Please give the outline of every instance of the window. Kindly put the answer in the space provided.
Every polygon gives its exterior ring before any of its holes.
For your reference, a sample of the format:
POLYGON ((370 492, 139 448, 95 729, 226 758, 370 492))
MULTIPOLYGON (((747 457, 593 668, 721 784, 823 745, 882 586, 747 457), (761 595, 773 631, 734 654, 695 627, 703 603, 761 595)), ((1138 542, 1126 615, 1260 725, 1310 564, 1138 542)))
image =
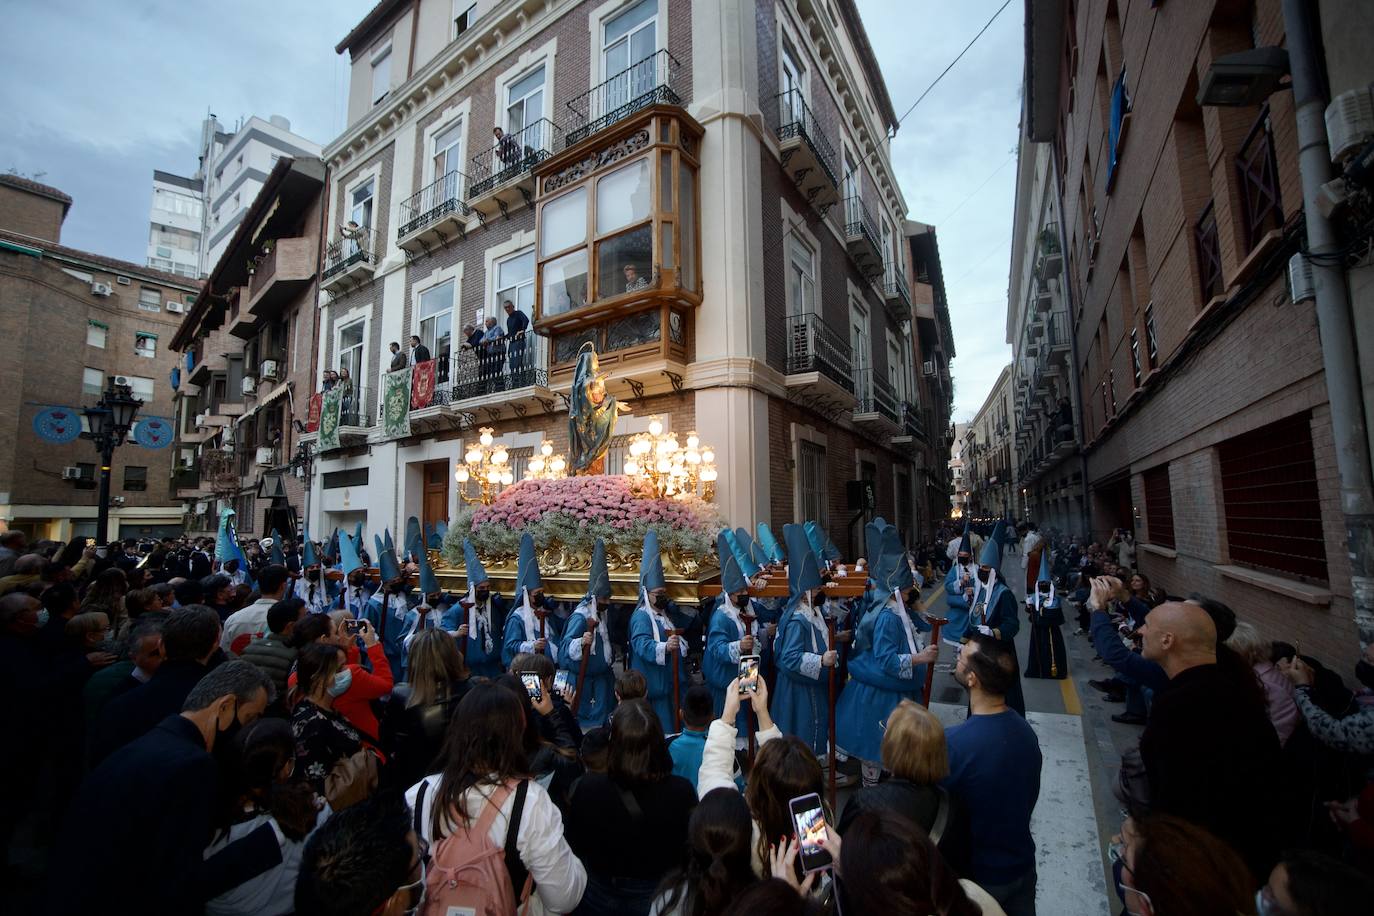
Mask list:
POLYGON ((155 386, 152 378, 133 376, 128 376, 129 380, 132 396, 147 403, 151 402, 154 397, 155 386))
POLYGON ((75 489, 96 489, 96 484, 95 475, 96 467, 93 463, 80 462, 75 465, 79 469, 80 476, 75 482, 75 489))
POLYGON ((461 150, 462 130, 462 120, 458 119, 434 135, 432 142, 432 179, 436 181, 447 176, 451 176, 452 187, 446 187, 449 193, 444 196, 445 201, 456 198, 458 194, 457 179, 462 158, 461 150))
POLYGON ((161 312, 162 294, 159 289, 146 287, 141 287, 139 296, 138 307, 141 310, 151 312, 161 312))
POLYGON ((1114 374, 1114 369, 1108 369, 1108 382, 1110 393, 1111 410, 1114 416, 1118 408, 1118 404, 1115 387, 1114 374))
POLYGON ((373 54, 371 60, 371 89, 372 101, 374 105, 382 101, 390 91, 391 85, 391 46, 389 42, 373 54))
POLYGON ((1136 329, 1132 328, 1130 335, 1130 346, 1132 366, 1134 381, 1136 387, 1140 385, 1142 378, 1142 373, 1140 359, 1138 334, 1136 329))
POLYGON ((790 316, 804 315, 816 312, 815 297, 815 259, 811 247, 794 235, 791 238, 791 249, 788 308, 790 316))
POLYGON ((105 349, 108 330, 108 325, 94 320, 89 320, 87 330, 87 345, 105 349))
POLYGON ((1144 312, 1148 362, 1151 369, 1157 368, 1158 362, 1158 347, 1156 329, 1154 318, 1152 301, 1146 305, 1144 312))
POLYGON ((1110 98, 1110 118, 1108 132, 1108 155, 1106 187, 1109 192, 1113 185, 1119 160, 1120 147, 1122 138, 1122 126, 1126 115, 1130 110, 1130 100, 1127 94, 1125 82, 1126 75, 1124 68, 1113 85, 1110 98))
POLYGON ((847 199, 858 199, 860 195, 859 185, 858 168, 850 152, 846 148, 844 155, 845 172, 843 178, 843 196, 847 199))
POLYGON ((350 487, 366 486, 369 481, 369 468, 365 467, 340 471, 324 472, 321 476, 321 489, 339 489, 350 487))
POLYGON ((375 179, 369 179, 350 193, 350 220, 362 228, 370 228, 373 213, 374 199, 375 179))
POLYGON ((520 311, 528 317, 533 314, 534 296, 534 274, 535 266, 534 251, 531 249, 497 262, 496 273, 498 287, 495 298, 495 303, 498 315, 504 314, 504 302, 509 301, 520 311))
MULTIPOLYGON (((602 48, 602 80, 608 79, 653 55, 657 49, 656 29, 658 0, 642 0, 604 24, 602 48)), ((653 83, 653 68, 649 66, 643 80, 632 79, 617 90, 624 97, 606 106, 609 110, 649 89, 653 83)))
POLYGON ((451 335, 455 284, 453 280, 447 280, 420 293, 419 305, 420 325, 419 335, 423 344, 436 359, 447 360, 451 352, 451 335))
POLYGON ((468 0, 454 0, 454 37, 461 35, 472 25, 476 17, 476 4, 468 0))
POLYGON ((240 192, 235 192, 235 193, 232 199, 232 206, 235 211, 241 208, 241 197, 240 192))
MULTIPOLYGON (((654 270, 652 228, 645 224, 600 241, 597 245, 599 287, 596 297, 603 298, 648 287, 654 270)), ((652 200, 650 161, 645 157, 602 177, 597 183, 596 210, 596 235, 600 237, 634 223, 643 223, 649 219, 652 200)))
POLYGON ((242 172, 244 167, 244 158, 241 153, 236 160, 236 172, 242 172))
POLYGON ((1311 434, 1311 415, 1305 412, 1222 442, 1218 449, 1228 548, 1231 562, 1323 582, 1328 580, 1323 524, 1311 434))
POLYGON ((126 491, 145 491, 147 487, 147 467, 125 465, 123 488, 126 491))
POLYGON ((886 337, 888 381, 898 401, 903 402, 908 400, 905 381, 904 362, 902 355, 902 349, 896 337, 889 330, 886 337))
POLYGON ((362 384, 363 377, 366 319, 358 319, 341 327, 338 332, 338 364, 340 368, 347 368, 356 386, 362 384))
MULTIPOLYGON (((872 401, 872 381, 868 374, 871 364, 871 338, 868 311, 862 304, 851 300, 850 315, 850 339, 856 388, 856 393, 861 401, 872 401)), ((859 410, 872 409, 860 404, 859 410)))
POLYGON ((138 356, 149 358, 156 358, 156 353, 157 335, 145 332, 135 332, 135 351, 138 356))
POLYGON ((1150 544, 1171 549, 1176 548, 1168 465, 1164 464, 1145 471, 1143 475, 1143 485, 1145 502, 1147 531, 1150 544))
MULTIPOLYGON (((545 82, 545 68, 542 64, 534 70, 508 86, 506 92, 506 132, 514 135, 529 127, 543 117, 545 82)), ((521 145, 541 149, 545 148, 542 142, 544 138, 531 136, 520 140, 521 145)))
POLYGON ((82 391, 83 397, 90 397, 99 398, 103 392, 106 381, 105 373, 97 368, 85 367, 83 373, 83 384, 82 391))
POLYGON ((786 125, 800 122, 804 119, 805 91, 805 70, 790 42, 784 39, 781 44, 780 67, 780 84, 781 124, 786 125))
POLYGON ((800 516, 799 521, 815 520, 823 530, 828 528, 828 516, 826 468, 826 450, 824 446, 804 440, 800 444, 799 476, 801 493, 800 516))

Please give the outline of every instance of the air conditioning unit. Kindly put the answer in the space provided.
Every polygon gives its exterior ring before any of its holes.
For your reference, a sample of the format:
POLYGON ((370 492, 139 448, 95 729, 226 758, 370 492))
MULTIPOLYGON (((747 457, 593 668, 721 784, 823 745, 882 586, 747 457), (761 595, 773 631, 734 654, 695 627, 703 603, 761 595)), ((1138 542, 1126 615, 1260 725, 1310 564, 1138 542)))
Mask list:
POLYGON ((68 466, 63 468, 62 473, 62 479, 67 480, 81 480, 83 475, 80 468, 73 466, 68 466))
POLYGON ((112 296, 113 289, 109 284, 101 282, 91 282, 91 291, 93 295, 104 297, 112 296))
POLYGON ((271 466, 275 463, 273 451, 272 447, 258 447, 256 450, 256 464, 260 466, 271 466))
POLYGON ((205 413, 200 413, 195 415, 195 427, 201 427, 205 426, 209 415, 205 413))
POLYGON ((278 360, 263 360, 260 367, 260 378, 266 379, 277 380, 278 376, 278 360))
POLYGON ((1374 96, 1369 87, 1347 90, 1335 97, 1327 107, 1325 113, 1326 128, 1332 161, 1340 163, 1359 152, 1370 139, 1374 139, 1374 96))
POLYGON ((113 377, 115 386, 131 387, 131 382, 128 376, 117 375, 113 377))
POLYGON ((253 395, 255 391, 256 383, 254 379, 250 377, 246 377, 242 379, 241 386, 242 395, 253 395))
POLYGON ((1288 263, 1288 275, 1290 294, 1292 300, 1295 304, 1310 300, 1315 299, 1315 284, 1311 262, 1300 252, 1293 254, 1288 263))
POLYGON ((131 278, 127 276, 123 275, 116 275, 116 283, 119 285, 131 285, 131 278))
POLYGON ((184 313, 185 307, 182 302, 175 300, 167 300, 165 303, 166 312, 179 314, 184 313))
POLYGON ((924 377, 933 377, 935 374, 935 364, 933 360, 926 360, 922 362, 922 372, 924 377))
POLYGON ((1053 300, 1051 295, 1047 289, 1036 294, 1034 301, 1034 306, 1036 311, 1041 313, 1050 311, 1053 305, 1053 300))

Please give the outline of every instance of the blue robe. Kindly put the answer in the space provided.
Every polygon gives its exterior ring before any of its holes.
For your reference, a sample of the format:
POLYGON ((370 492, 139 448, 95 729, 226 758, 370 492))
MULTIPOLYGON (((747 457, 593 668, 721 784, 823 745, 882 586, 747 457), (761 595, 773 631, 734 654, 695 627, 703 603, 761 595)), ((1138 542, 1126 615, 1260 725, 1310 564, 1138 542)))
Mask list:
POLYGON ((311 613, 326 613, 329 609, 332 602, 327 590, 326 583, 322 581, 312 582, 303 577, 294 581, 291 597, 297 597, 306 603, 306 612, 311 613), (314 587, 313 598, 311 591, 312 585, 314 587))
POLYGON ((413 602, 407 595, 388 595, 380 590, 372 596, 366 607, 365 617, 378 635, 396 683, 403 683, 406 679, 407 658, 403 639, 406 634, 413 602))
MULTIPOLYGON (((532 610, 528 611, 522 605, 513 609, 507 617, 505 622, 501 653, 503 670, 508 670, 515 656, 519 654, 533 652, 533 643, 539 639, 539 620, 532 610)), ((544 622, 545 654, 556 663, 558 659, 558 638, 553 626, 554 620, 551 612, 544 622)))
POLYGON ((355 619, 363 619, 366 614, 366 605, 376 591, 376 588, 368 584, 356 587, 362 590, 360 594, 355 594, 354 586, 347 586, 341 590, 332 603, 331 609, 346 610, 350 612, 355 619))
MULTIPOLYGON (((946 605, 948 610, 946 614, 947 622, 942 629, 942 639, 952 644, 958 644, 969 628, 969 603, 959 585, 963 574, 959 565, 955 563, 951 567, 944 580, 946 605)), ((970 564, 970 578, 976 583, 977 566, 970 564)))
MULTIPOLYGON (((704 676, 713 698, 714 714, 718 717, 723 709, 727 689, 739 672, 739 641, 746 633, 737 607, 727 600, 719 600, 710 621, 702 665, 704 676)), ((750 610, 756 617, 749 629, 755 639, 755 654, 760 655, 760 674, 762 675, 772 650, 766 637, 766 625, 757 618, 757 614, 762 609, 759 603, 751 600, 750 610)), ((735 723, 739 736, 747 735, 748 713, 743 703, 735 723)))
MULTIPOLYGON (((605 725, 615 704, 614 684, 616 676, 609 660, 611 653, 607 623, 603 614, 596 629, 587 662, 587 667, 578 702, 577 718, 583 732, 605 725)), ((577 607, 566 622, 563 641, 559 651, 558 667, 571 672, 571 682, 575 688, 583 653, 582 638, 588 628, 587 610, 584 602, 577 607)))
MULTIPOLYGON (((973 606, 970 610, 968 633, 975 633, 985 614, 979 611, 978 606, 986 598, 986 626, 999 632, 1002 641, 1008 644, 1015 660, 1016 654, 1012 641, 1019 630, 1020 621, 1018 604, 1011 590, 999 578, 988 595, 981 592, 975 593, 973 606)), ((1025 717, 1025 703, 1018 660, 1016 675, 1006 697, 1007 705, 1025 717)))
POLYGON ((875 613, 872 647, 850 658, 848 667, 851 680, 837 702, 837 745, 848 753, 867 761, 879 761, 881 757, 881 742, 887 718, 903 699, 918 700, 924 687, 925 665, 912 665, 913 648, 918 652, 923 646, 916 636, 921 628, 908 616, 912 632, 910 640, 902 616, 905 611, 889 603, 875 613))
POLYGON ((829 703, 828 672, 821 664, 821 656, 827 651, 828 635, 822 614, 797 603, 785 613, 779 626, 775 656, 778 670, 777 687, 772 699, 772 716, 779 729, 785 734, 797 736, 818 755, 826 753, 828 747, 829 703))
POLYGON ((647 698, 658 714, 666 735, 676 732, 676 712, 673 708, 672 665, 678 665, 679 691, 684 694, 689 684, 684 662, 686 651, 686 640, 679 640, 679 652, 676 658, 669 657, 666 651, 667 630, 674 628, 669 616, 641 605, 633 612, 630 625, 631 667, 641 672, 646 679, 648 690, 647 698))
MULTIPOLYGON (((484 624, 476 608, 470 609, 467 615, 469 634, 464 651, 465 660, 471 675, 493 678, 499 677, 505 670, 502 664, 502 654, 505 622, 510 608, 503 598, 493 595, 488 599, 487 614, 488 624, 484 624), (491 652, 485 650, 485 633, 489 629, 492 641, 491 652)), ((456 631, 464 622, 464 610, 461 604, 454 602, 444 614, 442 624, 445 630, 456 631)))

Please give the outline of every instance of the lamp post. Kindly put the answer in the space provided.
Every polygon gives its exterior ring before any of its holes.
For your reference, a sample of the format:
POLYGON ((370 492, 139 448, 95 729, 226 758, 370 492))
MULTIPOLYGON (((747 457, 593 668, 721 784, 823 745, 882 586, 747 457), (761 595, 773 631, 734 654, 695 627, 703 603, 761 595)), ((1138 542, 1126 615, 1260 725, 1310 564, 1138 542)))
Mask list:
POLYGON ((133 397, 130 385, 116 384, 116 378, 111 376, 99 402, 94 406, 83 409, 90 430, 88 435, 101 455, 96 531, 97 543, 103 546, 108 544, 108 521, 110 497, 110 481, 113 450, 122 445, 133 424, 139 409, 144 402, 133 397))
POLYGON ((314 457, 311 444, 303 441, 298 443, 297 449, 290 461, 289 466, 292 474, 302 483, 304 490, 303 525, 307 527, 309 522, 310 494, 313 482, 312 469, 314 457))
POLYGON ((467 447, 460 463, 455 466, 455 479, 459 486, 458 494, 463 503, 489 505, 504 487, 513 484, 514 476, 509 461, 509 452, 505 446, 495 442, 492 428, 484 427, 479 430, 479 443, 467 447), (478 492, 474 494, 469 493, 469 481, 478 484, 478 492))

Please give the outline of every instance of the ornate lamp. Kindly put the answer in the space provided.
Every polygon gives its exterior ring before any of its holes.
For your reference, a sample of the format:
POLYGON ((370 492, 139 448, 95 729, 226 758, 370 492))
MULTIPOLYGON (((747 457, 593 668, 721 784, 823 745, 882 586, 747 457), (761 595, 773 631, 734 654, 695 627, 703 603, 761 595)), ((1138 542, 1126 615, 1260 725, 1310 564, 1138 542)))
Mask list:
POLYGON ((504 487, 514 482, 514 475, 509 463, 509 454, 506 446, 495 443, 492 428, 480 428, 478 443, 467 446, 462 461, 455 468, 455 478, 459 486, 458 495, 464 502, 490 504, 504 487), (470 492, 469 483, 477 484, 477 492, 470 492))
POLYGON ((714 486, 718 476, 714 463, 714 451, 708 446, 703 446, 695 431, 687 433, 685 447, 680 443, 676 433, 665 431, 662 422, 656 417, 651 417, 648 432, 635 435, 629 444, 629 454, 624 463, 624 474, 650 484, 659 497, 684 498, 700 494, 706 500, 714 499, 714 486))
POLYGON ((551 480, 565 478, 567 462, 562 454, 555 455, 551 440, 544 439, 541 443, 539 454, 532 456, 527 463, 527 476, 534 478, 551 480))

